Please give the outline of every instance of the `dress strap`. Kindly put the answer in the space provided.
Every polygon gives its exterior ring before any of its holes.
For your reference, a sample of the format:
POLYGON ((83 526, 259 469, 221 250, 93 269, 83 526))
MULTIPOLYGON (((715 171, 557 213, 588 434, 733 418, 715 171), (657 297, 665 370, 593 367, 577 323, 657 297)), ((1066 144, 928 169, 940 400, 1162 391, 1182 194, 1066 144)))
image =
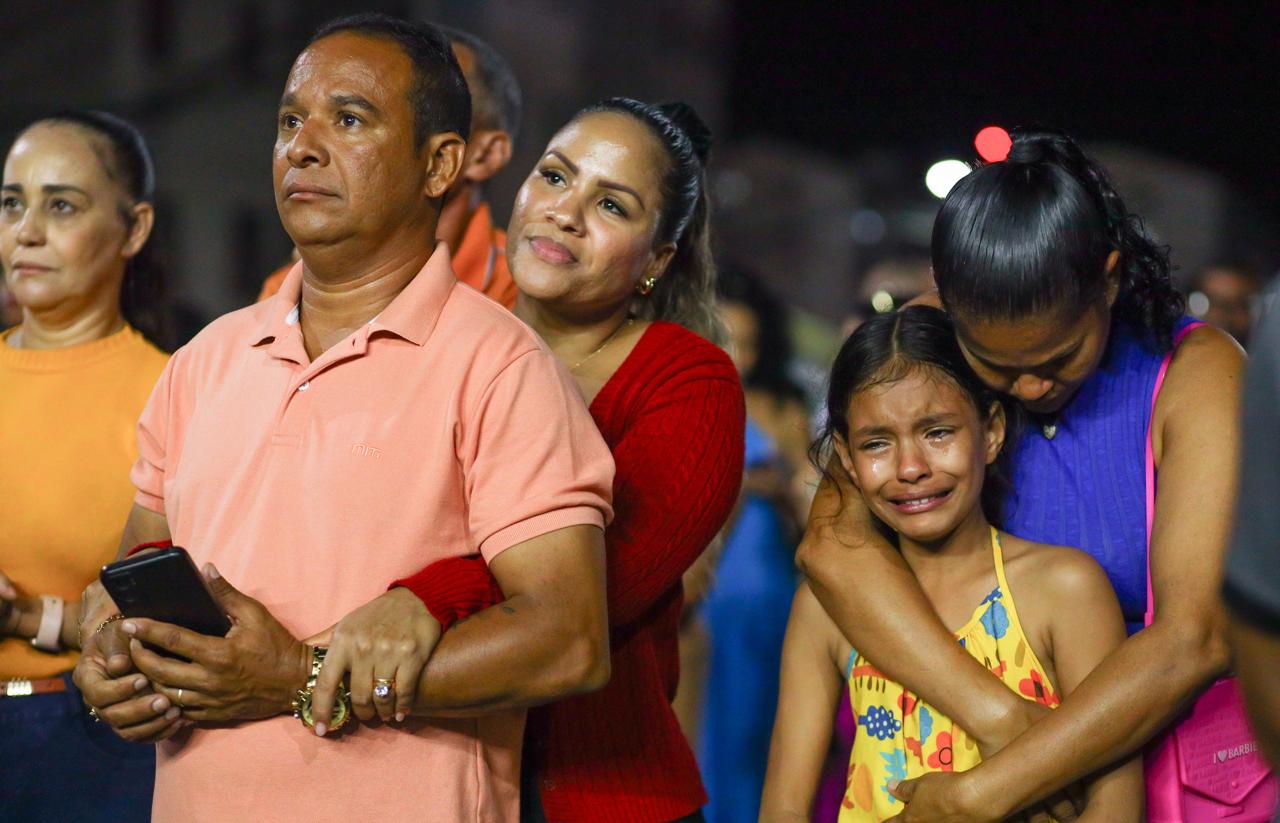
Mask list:
POLYGON ((999 589, 1005 602, 1011 601, 1011 596, 1005 573, 1002 548, 997 529, 993 525, 990 529, 993 558, 999 589))
POLYGON ((1037 670, 1047 677, 1049 670, 1040 660, 1030 642, 1029 637, 1021 621, 1012 591, 1006 577, 1001 543, 997 529, 991 526, 991 535, 994 563, 1001 594, 1001 602, 1008 615, 1009 625, 1009 632, 1005 639, 997 642, 1010 642, 1011 636, 1026 643, 1029 667, 1037 670))

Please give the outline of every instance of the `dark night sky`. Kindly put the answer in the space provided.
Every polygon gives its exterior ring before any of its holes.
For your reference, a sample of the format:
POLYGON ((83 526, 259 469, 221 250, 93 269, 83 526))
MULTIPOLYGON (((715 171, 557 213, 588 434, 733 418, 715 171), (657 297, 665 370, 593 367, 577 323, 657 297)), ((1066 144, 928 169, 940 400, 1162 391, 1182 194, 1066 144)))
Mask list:
POLYGON ((787 3, 741 0, 735 4, 731 124, 736 135, 766 133, 789 136, 841 155, 893 144, 932 155, 972 156, 972 136, 981 125, 1038 122, 1066 129, 1084 141, 1120 141, 1208 167, 1225 175, 1253 200, 1274 213, 1280 181, 1280 4, 1267 9, 1241 4, 1230 14, 1171 11, 1175 4, 1101 11, 1082 3, 1062 7, 985 3, 938 13, 933 4, 787 3))

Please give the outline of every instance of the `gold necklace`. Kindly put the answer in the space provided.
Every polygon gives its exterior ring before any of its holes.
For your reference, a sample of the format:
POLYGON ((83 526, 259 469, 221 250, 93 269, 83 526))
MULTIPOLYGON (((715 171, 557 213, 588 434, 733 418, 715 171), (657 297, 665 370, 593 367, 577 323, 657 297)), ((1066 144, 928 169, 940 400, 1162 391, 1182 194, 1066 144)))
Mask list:
POLYGON ((594 350, 570 367, 571 370, 575 370, 598 354, 616 337, 626 328, 630 327, 636 319, 633 317, 628 319, 625 323, 621 324, 594 350))

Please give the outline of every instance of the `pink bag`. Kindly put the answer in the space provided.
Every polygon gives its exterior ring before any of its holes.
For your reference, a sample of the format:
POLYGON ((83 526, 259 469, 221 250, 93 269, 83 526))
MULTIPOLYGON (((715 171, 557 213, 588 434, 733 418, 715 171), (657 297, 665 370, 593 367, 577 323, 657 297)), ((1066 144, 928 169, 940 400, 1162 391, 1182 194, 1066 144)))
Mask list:
MULTIPOLYGON (((1190 710, 1149 744, 1145 757, 1147 805, 1147 818, 1150 823, 1206 823, 1228 819, 1232 823, 1265 823, 1271 821, 1277 805, 1277 780, 1260 752, 1247 723, 1243 702, 1234 678, 1220 679, 1198 698, 1190 710)), ((1146 452, 1146 507, 1148 547, 1154 518, 1155 470, 1149 431, 1146 452)), ((1148 550, 1146 626, 1152 624, 1154 609, 1148 550)), ((1158 373, 1152 398, 1152 413, 1171 358, 1171 351, 1158 373)), ((1203 323, 1185 327, 1175 342, 1175 346, 1188 331, 1203 323)))
POLYGON ((1151 823, 1204 823, 1229 819, 1233 823, 1265 823, 1272 820, 1277 800, 1277 781, 1262 756, 1246 722, 1243 703, 1234 678, 1224 678, 1216 682, 1195 703, 1189 713, 1151 743, 1146 753, 1147 820, 1151 823))

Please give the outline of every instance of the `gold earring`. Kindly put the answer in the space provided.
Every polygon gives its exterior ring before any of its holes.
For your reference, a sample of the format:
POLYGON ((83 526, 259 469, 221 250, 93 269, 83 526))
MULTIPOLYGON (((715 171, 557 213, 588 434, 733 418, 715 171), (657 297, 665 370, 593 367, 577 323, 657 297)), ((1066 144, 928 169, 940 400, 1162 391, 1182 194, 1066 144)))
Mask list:
POLYGON ((637 290, 641 295, 646 296, 652 292, 658 281, 658 277, 650 276, 643 281, 637 286, 637 290))

